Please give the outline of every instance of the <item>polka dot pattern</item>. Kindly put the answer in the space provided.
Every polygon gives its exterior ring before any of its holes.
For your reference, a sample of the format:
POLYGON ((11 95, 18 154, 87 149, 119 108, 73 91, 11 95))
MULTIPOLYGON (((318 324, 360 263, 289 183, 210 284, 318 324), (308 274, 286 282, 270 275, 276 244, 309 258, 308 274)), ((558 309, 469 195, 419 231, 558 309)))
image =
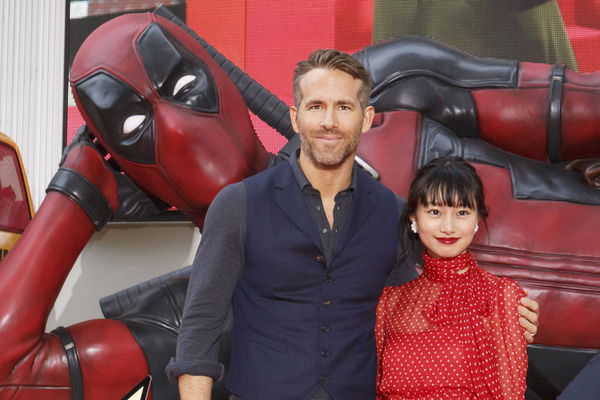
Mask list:
POLYGON ((473 399, 523 399, 526 386, 525 381, 527 369, 526 341, 518 321, 517 307, 520 298, 526 294, 513 280, 498 277, 481 269, 468 251, 456 257, 448 259, 434 259, 424 253, 424 272, 419 278, 402 286, 385 288, 377 308, 376 338, 378 357, 377 400, 473 399))

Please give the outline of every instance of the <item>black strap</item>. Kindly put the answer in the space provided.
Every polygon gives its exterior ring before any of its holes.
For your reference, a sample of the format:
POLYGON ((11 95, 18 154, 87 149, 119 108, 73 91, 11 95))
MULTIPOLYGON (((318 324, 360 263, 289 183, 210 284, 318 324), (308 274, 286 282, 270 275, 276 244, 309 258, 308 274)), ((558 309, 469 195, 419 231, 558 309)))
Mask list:
POLYGON ((565 71, 566 67, 563 65, 555 65, 551 74, 551 80, 549 94, 549 113, 547 135, 548 145, 547 149, 548 153, 548 160, 552 163, 556 163, 560 162, 561 128, 562 91, 563 87, 565 71))
POLYGON ((58 337, 66 353, 71 381, 72 400, 84 400, 83 383, 80 363, 77 351, 76 346, 70 333, 67 329, 61 326, 50 332, 58 337))
POLYGON ((287 144, 282 147, 276 156, 272 157, 269 163, 269 167, 278 164, 287 160, 300 148, 300 140, 299 135, 294 135, 287 143, 287 144))
POLYGON ((61 167, 54 176, 48 186, 46 192, 53 191, 60 192, 75 201, 88 215, 98 231, 102 229, 113 213, 110 203, 99 189, 95 185, 75 171, 70 169, 61 167))

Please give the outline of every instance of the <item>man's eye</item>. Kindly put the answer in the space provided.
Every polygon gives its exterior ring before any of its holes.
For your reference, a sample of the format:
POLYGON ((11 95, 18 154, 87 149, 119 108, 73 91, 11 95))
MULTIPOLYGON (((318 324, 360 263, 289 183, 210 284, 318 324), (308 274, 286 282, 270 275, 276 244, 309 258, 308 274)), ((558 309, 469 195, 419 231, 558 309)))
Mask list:
POLYGON ((196 80, 196 76, 194 75, 186 75, 180 78, 179 78, 174 87, 172 96, 175 96, 185 87, 192 82, 196 80))
POLYGON ((345 111, 351 109, 347 106, 340 106, 340 110, 345 111))
POLYGON ((320 110, 321 108, 321 106, 319 105, 311 105, 309 108, 309 110, 320 110))
POLYGON ((123 133, 124 135, 128 135, 130 134, 140 127, 144 122, 147 116, 143 115, 133 115, 131 116, 130 116, 124 121, 123 126, 123 133))

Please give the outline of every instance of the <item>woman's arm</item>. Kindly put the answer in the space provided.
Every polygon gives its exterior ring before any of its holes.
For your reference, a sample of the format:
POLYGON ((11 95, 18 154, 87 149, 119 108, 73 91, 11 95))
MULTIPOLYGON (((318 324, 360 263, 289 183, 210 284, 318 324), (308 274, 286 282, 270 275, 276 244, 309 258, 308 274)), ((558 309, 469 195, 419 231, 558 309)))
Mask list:
POLYGON ((381 360, 385 344, 385 325, 389 308, 389 295, 393 287, 389 286, 385 287, 379 301, 376 312, 375 336, 377 353, 377 368, 376 391, 377 395, 375 400, 384 400, 384 398, 380 392, 380 387, 382 374, 381 365, 381 360))
POLYGON ((522 328, 519 324, 519 316, 517 308, 520 303, 520 298, 526 294, 512 279, 502 279, 500 288, 498 292, 497 311, 490 317, 488 328, 497 356, 497 362, 500 382, 504 399, 510 400, 523 399, 526 387, 527 359, 526 347, 527 341, 523 335, 522 328))

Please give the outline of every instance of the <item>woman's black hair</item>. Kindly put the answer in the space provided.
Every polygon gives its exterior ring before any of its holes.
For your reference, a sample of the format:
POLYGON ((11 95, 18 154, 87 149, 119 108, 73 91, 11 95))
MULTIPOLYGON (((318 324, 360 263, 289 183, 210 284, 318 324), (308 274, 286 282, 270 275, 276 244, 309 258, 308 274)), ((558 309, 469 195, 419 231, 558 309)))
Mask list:
POLYGON ((410 217, 416 213, 417 208, 420 204, 425 206, 432 205, 456 207, 467 207, 477 210, 479 218, 485 219, 488 215, 488 211, 485 202, 483 184, 475 169, 461 157, 443 156, 432 160, 418 170, 411 184, 407 201, 400 223, 403 244, 405 252, 415 253, 421 248, 419 237, 410 230, 411 221, 410 217))

